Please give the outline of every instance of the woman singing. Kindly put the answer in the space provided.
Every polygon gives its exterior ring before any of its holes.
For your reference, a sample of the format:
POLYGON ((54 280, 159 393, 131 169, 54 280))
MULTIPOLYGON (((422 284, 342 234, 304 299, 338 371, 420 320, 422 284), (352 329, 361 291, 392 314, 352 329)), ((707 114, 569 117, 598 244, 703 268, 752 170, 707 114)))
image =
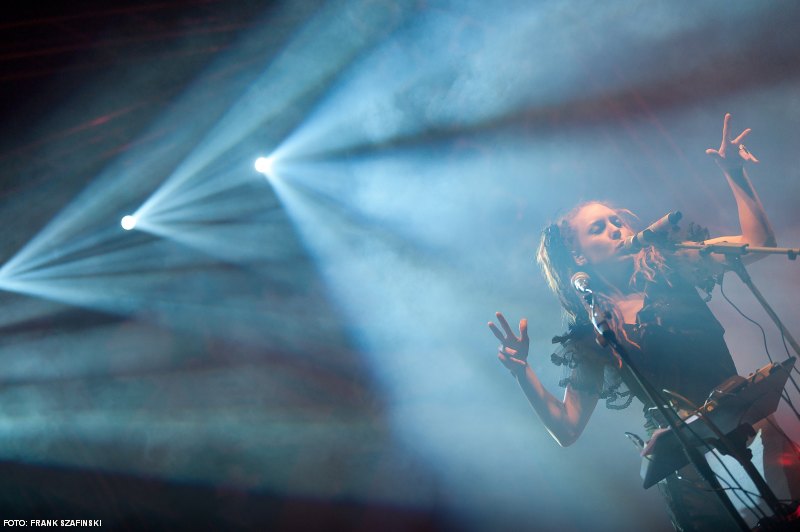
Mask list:
MULTIPOLYGON (((488 327, 501 342, 498 359, 511 371, 546 429, 561 446, 569 446, 580 436, 600 398, 611 408, 625 408, 635 396, 645 405, 646 427, 650 433, 663 423, 625 365, 621 365, 608 349, 598 347, 586 308, 569 280, 578 271, 589 274, 597 303, 610 312, 609 324, 637 367, 657 390, 668 389, 700 406, 714 387, 736 374, 736 368, 723 338, 724 331, 694 287, 725 270, 720 261, 691 251, 662 252, 651 246, 627 253, 622 243, 635 234, 628 222, 630 212, 594 201, 579 205, 543 231, 537 256, 546 280, 561 302, 569 327, 568 333, 553 340, 562 345, 552 360, 570 371, 560 384, 566 388, 561 401, 547 391, 527 362, 529 343, 526 319, 521 319, 517 336, 501 313, 497 313, 498 326, 490 322, 488 327)), ((726 241, 760 246, 776 246, 775 236, 763 207, 745 171, 744 163, 758 161, 741 143, 751 130, 747 129, 735 138, 729 137, 730 115, 725 115, 721 147, 707 150, 722 170, 736 200, 741 228, 741 235, 699 240, 711 243, 726 241)), ((730 524, 730 518, 716 496, 694 480, 673 475, 658 485, 667 501, 673 523, 678 530, 704 530, 730 524)), ((769 422, 761 428, 767 458, 775 465, 765 464, 768 481, 777 469, 784 485, 800 472, 796 448, 769 422)), ((790 486, 792 499, 800 496, 797 486, 790 486)))

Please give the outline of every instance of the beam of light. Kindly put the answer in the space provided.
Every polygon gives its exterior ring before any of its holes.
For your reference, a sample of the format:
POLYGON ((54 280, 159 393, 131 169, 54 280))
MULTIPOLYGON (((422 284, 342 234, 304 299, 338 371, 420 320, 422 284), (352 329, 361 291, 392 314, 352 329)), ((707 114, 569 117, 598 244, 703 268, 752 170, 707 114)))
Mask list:
POLYGON ((61 246, 54 246, 47 252, 28 258, 24 261, 18 261, 19 254, 0 268, 0 280, 9 279, 17 279, 34 272, 81 260, 85 258, 95 258, 121 250, 148 249, 140 247, 153 237, 138 235, 134 238, 119 239, 119 228, 115 225, 104 219, 99 227, 84 227, 80 233, 76 231, 73 235, 71 240, 64 241, 61 246))
POLYGON ((292 39, 239 100, 233 105, 160 187, 137 211, 144 215, 170 207, 170 203, 181 196, 179 192, 190 179, 233 149, 258 128, 269 124, 272 142, 277 142, 291 117, 294 107, 322 86, 371 43, 385 36, 403 20, 404 12, 414 3, 409 1, 391 3, 338 1, 326 4, 292 39))
MULTIPOLYGON (((152 221, 138 211, 130 215, 137 220, 136 229, 166 237, 225 260, 257 262, 271 259, 284 260, 296 250, 276 226, 253 212, 270 212, 271 206, 257 201, 261 193, 221 200, 218 196, 252 183, 252 171, 222 171, 231 161, 217 161, 219 154, 227 153, 258 124, 269 117, 285 112, 293 101, 336 70, 372 38, 380 36, 368 25, 353 33, 351 26, 370 10, 370 6, 347 6, 347 2, 330 4, 302 30, 272 63, 261 80, 251 86, 248 93, 215 128, 208 122, 224 114, 230 99, 240 96, 236 78, 223 85, 222 94, 210 99, 207 85, 201 80, 183 96, 142 136, 150 141, 136 144, 106 167, 97 178, 0 269, 0 286, 6 290, 114 313, 137 313, 148 306, 147 295, 134 293, 144 287, 134 279, 115 278, 118 288, 101 282, 76 286, 68 279, 92 274, 102 277, 115 272, 125 261, 138 266, 159 260, 124 253, 93 258, 119 237, 109 223, 132 202, 172 172, 180 176, 167 187, 181 193, 154 211, 152 221), (321 68, 308 68, 299 57, 320 62, 321 68), (342 47, 329 47, 325 43, 334 38, 342 47), (322 57, 315 56, 323 46, 330 51, 322 57), (182 187, 189 175, 200 178, 182 187), (125 255, 121 264, 117 256, 125 255)), ((251 56, 282 33, 266 26, 256 35, 250 35, 243 45, 251 56), (270 39, 261 38, 269 31, 270 39)), ((215 76, 238 60, 236 47, 209 74, 215 76)), ((289 6, 275 16, 303 17, 302 9, 289 6)), ((279 267, 273 277, 290 284, 290 277, 279 267)), ((391 8, 387 14, 378 7, 374 17, 393 17, 391 8)), ((169 310, 153 311, 169 323, 169 310)), ((240 153, 253 153, 245 147, 240 153)))
MULTIPOLYGON (((60 302, 70 305, 125 316, 131 316, 175 330, 190 331, 197 329, 200 323, 210 337, 233 338, 245 345, 261 346, 288 345, 297 346, 306 325, 296 317, 301 308, 300 295, 308 282, 296 261, 287 260, 282 263, 272 263, 269 267, 248 272, 212 264, 204 269, 197 266, 205 255, 193 256, 194 261, 185 268, 165 266, 149 271, 141 269, 144 257, 139 253, 119 252, 116 257, 85 259, 79 262, 36 272, 17 279, 2 279, 0 289, 60 302), (254 287, 266 283, 289 294, 275 297, 272 304, 260 298, 254 287)), ((327 331, 333 324, 318 323, 320 332, 327 331)), ((148 260, 158 266, 159 254, 155 253, 148 260)), ((316 358, 317 350, 311 350, 310 360, 316 358)))
MULTIPOLYGON (((270 59, 263 56, 272 48, 280 46, 280 41, 291 28, 289 23, 277 29, 267 23, 222 57, 208 73, 182 95, 137 141, 132 143, 98 175, 91 180, 90 184, 4 265, 5 272, 23 271, 47 261, 44 257, 61 255, 65 247, 78 252, 82 245, 96 245, 98 236, 89 236, 92 230, 126 212, 132 201, 144 202, 158 185, 178 168, 214 126, 215 122, 243 92, 242 83, 247 84, 257 75, 248 70, 248 75, 227 72, 232 64, 257 62, 261 66, 270 59)), ((282 21, 305 20, 313 6, 290 3, 270 13, 268 20, 272 17, 282 21)), ((284 94, 288 99, 275 102, 272 112, 283 110, 283 106, 295 97, 286 90, 285 78, 279 78, 272 97, 279 100, 284 94)), ((240 110, 238 117, 243 120, 261 121, 263 113, 253 113, 259 107, 258 90, 253 90, 249 102, 254 108, 240 110)), ((289 77, 306 75, 312 81, 315 70, 298 66, 285 72, 289 77)), ((297 54, 314 34, 313 28, 300 33, 306 37, 292 48, 297 54)), ((237 138, 221 142, 229 147, 245 137, 235 128, 235 132, 228 132, 237 138)), ((286 67, 295 64, 287 58, 278 62, 286 67)), ((112 232, 104 232, 104 238, 117 238, 112 232)), ((326 22, 324 17, 315 24, 322 27, 326 22)), ((328 66, 335 72, 336 62, 328 66)), ((135 212, 134 216, 141 218, 142 212, 135 212)), ((298 82, 297 89, 302 90, 303 84, 298 82)), ((329 7, 328 15, 334 16, 329 7)))
POLYGON ((195 187, 171 203, 170 208, 152 212, 136 226, 138 230, 159 236, 200 251, 220 260, 242 264, 284 260, 298 255, 299 249, 294 243, 294 238, 291 234, 291 225, 280 209, 269 186, 262 180, 254 181, 248 173, 239 168, 216 174, 215 179, 195 187))
POLYGON ((473 4, 465 8, 444 2, 435 8, 421 12, 415 20, 347 73, 298 130, 281 145, 276 153, 290 158, 321 154, 363 144, 382 144, 394 138, 410 136, 427 129, 469 126, 532 104, 544 105, 563 100, 565 87, 576 93, 577 70, 567 42, 573 38, 568 26, 560 36, 552 31, 559 20, 569 16, 563 6, 539 6, 535 9, 524 3, 506 4, 501 14, 486 5, 473 4), (513 68, 514 83, 509 86, 509 68, 513 68), (432 42, 430 35, 436 35, 436 43, 432 42))
MULTIPOLYGON (((40 233, 3 266, 7 272, 30 269, 29 261, 41 266, 44 256, 61 254, 64 248, 75 248, 80 245, 72 240, 75 234, 85 234, 87 225, 119 209, 119 202, 128 203, 169 173, 173 176, 133 216, 141 218, 170 191, 178 191, 187 179, 195 175, 240 142, 258 125, 291 109, 293 102, 336 72, 373 39, 379 38, 400 20, 395 6, 388 7, 370 3, 333 2, 317 13, 291 40, 277 57, 265 59, 271 63, 259 80, 251 84, 245 96, 226 112, 227 98, 240 96, 236 78, 231 81, 220 96, 210 99, 205 82, 199 80, 143 137, 159 138, 157 143, 134 147, 111 164, 40 233), (207 122, 221 115, 222 119, 213 127, 207 122), (366 20, 373 20, 380 24, 361 24, 366 20), (308 62, 319 62, 310 69, 308 62), (330 41, 337 41, 337 46, 329 46, 330 41)), ((274 43, 276 32, 266 27, 245 39, 241 46, 251 57, 261 41, 274 43)), ((278 18, 306 16, 301 8, 288 6, 271 15, 278 18)), ((215 183, 211 180, 198 190, 191 190, 191 195, 206 195, 208 188, 218 189, 224 186, 236 186, 237 182, 215 183)), ((234 50, 218 62, 217 68, 210 71, 210 76, 218 76, 222 65, 237 61, 238 50, 234 50)), ((181 193, 173 201, 182 202, 189 196, 181 193)), ((159 211, 172 209, 171 201, 167 201, 159 211)))
POLYGON ((254 166, 255 170, 260 173, 268 176, 272 173, 275 161, 274 162, 274 157, 260 157, 255 160, 254 166))
POLYGON ((240 264, 259 262, 267 260, 280 260, 291 254, 295 247, 290 244, 285 246, 286 237, 284 228, 274 226, 261 228, 251 223, 230 223, 215 225, 197 225, 185 222, 180 224, 167 224, 149 223, 143 226, 142 230, 201 251, 220 260, 240 264))
MULTIPOLYGON (((608 136, 602 128, 583 128, 571 131, 568 137, 556 133, 555 128, 543 125, 535 141, 512 128, 417 144, 406 148, 387 149, 341 159, 281 161, 281 178, 339 203, 349 212, 362 218, 365 223, 379 224, 409 238, 419 245, 445 250, 464 250, 477 235, 489 237, 495 220, 519 220, 532 215, 542 224, 573 204, 577 195, 584 193, 587 180, 594 180, 599 184, 587 192, 589 198, 605 196, 605 183, 618 179, 634 181, 641 177, 639 162, 633 168, 620 168, 620 158, 631 144, 608 136)), ((639 213, 648 218, 658 214, 658 209, 669 209, 674 198, 666 198, 651 186, 639 191, 625 185, 617 196, 623 205, 644 195, 652 205, 651 210, 639 213)), ((647 123, 632 124, 638 132, 647 132, 647 123)))
POLYGON ((131 200, 148 193, 167 169, 174 163, 173 159, 179 151, 175 146, 189 140, 192 132, 190 127, 177 132, 175 136, 158 143, 139 146, 122 155, 108 166, 34 237, 3 265, 3 272, 8 273, 25 270, 47 262, 50 258, 91 248, 118 237, 118 224, 120 214, 128 210, 131 200), (117 230, 108 230, 113 224, 117 230))
MULTIPOLYGON (((418 13, 415 19, 347 72, 294 133, 275 152, 282 158, 300 158, 384 143, 428 131, 451 130, 509 119, 529 111, 555 109, 571 105, 579 108, 584 102, 655 85, 683 72, 712 68, 714 58, 727 56, 725 40, 707 26, 710 14, 720 6, 693 5, 688 13, 680 6, 661 5, 658 10, 645 10, 639 0, 630 0, 618 6, 627 15, 621 28, 612 33, 588 28, 619 27, 619 14, 610 10, 594 10, 579 2, 530 5, 523 1, 506 3, 501 13, 486 3, 440 2, 418 13), (709 33, 714 35, 708 53, 693 54, 678 61, 666 57, 657 70, 641 63, 668 54, 664 43, 681 37, 694 39, 709 33), (641 30, 657 27, 655 32, 641 30)), ((738 8, 732 18, 743 22, 756 15, 753 6, 738 8)))
MULTIPOLYGON (((522 420, 527 414, 525 408, 496 410, 487 398, 497 394, 493 380, 500 377, 490 356, 481 358, 464 344, 482 345, 485 319, 471 310, 481 306, 491 308, 486 287, 473 277, 470 265, 475 262, 451 254, 452 250, 435 249, 404 237, 392 229, 351 211, 342 202, 307 189, 291 179, 281 179, 272 183, 328 283, 334 299, 352 324, 353 334, 375 368, 376 376, 390 399, 389 413, 398 438, 411 445, 424 456, 429 466, 449 482, 462 484, 468 474, 457 472, 460 464, 481 462, 476 468, 512 467, 503 461, 533 442, 522 420), (495 437, 515 448, 506 455, 487 457, 485 451, 495 437), (481 419, 481 435, 472 432, 475 419, 481 419), (457 340, 448 337, 456 330, 460 332, 457 340), (470 331, 466 322, 476 324, 470 331), (447 386, 441 386, 446 373, 447 386), (478 396, 485 404, 475 403, 478 396)), ((448 220, 454 211, 436 212, 443 197, 430 197, 427 201, 415 202, 420 197, 382 197, 373 197, 374 207, 401 200, 409 212, 415 209, 423 211, 437 225, 445 225, 455 238, 462 238, 457 233, 468 233, 472 227, 459 227, 448 220)), ((378 175, 389 196, 403 188, 400 176, 392 187, 389 175, 378 175)), ((465 192, 448 198, 452 202, 469 201, 465 192)))
POLYGON ((137 217, 130 215, 126 215, 121 219, 120 224, 124 230, 129 231, 135 228, 138 221, 137 217))
MULTIPOLYGON (((218 200, 216 214, 229 215, 235 211, 239 217, 231 220, 204 219, 204 209, 195 209, 194 217, 181 212, 181 220, 194 220, 195 227, 182 227, 179 236, 169 240, 154 239, 149 233, 175 231, 177 226, 168 219, 166 230, 143 222, 136 233, 115 239, 100 239, 103 245, 46 261, 35 268, 12 271, 0 276, 0 290, 122 316, 130 316, 175 330, 190 331, 202 328, 210 337, 228 339, 265 349, 288 345, 308 352, 306 357, 325 367, 338 363, 336 357, 328 362, 304 329, 312 325, 321 337, 336 337, 339 324, 323 315, 302 319, 315 276, 281 211, 264 205, 262 191, 247 190, 226 200, 226 213, 218 200), (247 268, 220 262, 221 254, 226 261, 232 257, 248 262, 247 268), (217 249, 220 242, 231 242, 229 249, 217 249), (185 239, 187 246, 175 246, 175 240, 185 239), (297 339, 307 336, 308 343, 297 339), (247 215, 242 219, 242 208, 247 215)), ((37 318, 35 311, 8 321, 8 327, 37 318)), ((256 181, 260 190, 268 186, 262 181, 256 181)), ((44 316, 53 312, 45 308, 39 315, 44 316)))

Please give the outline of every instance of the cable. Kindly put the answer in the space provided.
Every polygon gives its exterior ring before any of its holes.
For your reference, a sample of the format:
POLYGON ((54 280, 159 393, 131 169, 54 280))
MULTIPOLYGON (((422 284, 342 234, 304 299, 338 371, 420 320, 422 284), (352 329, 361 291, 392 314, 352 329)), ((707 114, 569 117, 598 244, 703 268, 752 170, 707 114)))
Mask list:
MULTIPOLYGON (((753 515, 757 519, 765 517, 763 510, 761 510, 761 516, 747 506, 745 502, 739 497, 737 491, 763 500, 763 497, 759 494, 746 489, 732 486, 725 477, 718 474, 716 476, 718 480, 725 484, 727 487, 720 488, 721 491, 731 491, 753 515)), ((690 484, 700 491, 713 492, 717 490, 706 487, 702 484, 691 479, 684 478, 676 475, 677 479, 688 484, 690 484)), ((791 504, 798 502, 791 499, 778 499, 779 502, 791 504)))
POLYGON ((723 285, 723 278, 721 275, 718 280, 721 294, 726 301, 744 318, 758 327, 761 333, 767 357, 770 363, 774 363, 774 362, 769 351, 766 334, 764 328, 757 322, 749 317, 734 303, 729 298, 725 293, 723 285))
MULTIPOLYGON (((720 276, 718 279, 721 294, 726 301, 744 318, 748 321, 756 325, 760 329, 767 357, 770 363, 774 363, 774 362, 769 351, 765 330, 760 324, 746 315, 725 293, 723 285, 724 276, 720 276)), ((782 394, 782 398, 788 403, 796 415, 800 420, 800 413, 796 410, 788 396, 788 393, 782 394)), ((800 394, 800 387, 791 375, 790 371, 789 380, 800 394)), ((784 347, 785 345, 785 340, 783 331, 781 327, 781 335, 784 340, 784 347)))
MULTIPOLYGON (((723 491, 731 491, 744 506, 747 510, 751 512, 757 521, 767 518, 766 512, 761 507, 761 506, 753 501, 752 497, 755 496, 763 500, 763 497, 759 494, 754 493, 741 487, 732 487, 729 481, 717 473, 717 479, 722 482, 727 486, 722 488, 723 491), (748 497, 748 498, 754 506, 755 510, 747 505, 739 493, 740 491, 748 497)), ((705 488, 705 491, 714 491, 713 489, 705 488)))

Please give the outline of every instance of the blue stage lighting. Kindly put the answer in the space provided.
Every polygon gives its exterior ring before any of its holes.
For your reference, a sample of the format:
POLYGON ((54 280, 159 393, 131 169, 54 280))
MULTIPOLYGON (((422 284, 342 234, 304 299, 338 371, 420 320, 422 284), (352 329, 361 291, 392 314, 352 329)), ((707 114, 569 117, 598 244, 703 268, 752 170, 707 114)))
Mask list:
POLYGON ((132 230, 136 225, 138 220, 135 216, 127 215, 122 218, 120 223, 123 229, 127 231, 132 230))
POLYGON ((254 164, 256 171, 265 175, 270 175, 273 169, 274 161, 274 157, 259 157, 254 164))

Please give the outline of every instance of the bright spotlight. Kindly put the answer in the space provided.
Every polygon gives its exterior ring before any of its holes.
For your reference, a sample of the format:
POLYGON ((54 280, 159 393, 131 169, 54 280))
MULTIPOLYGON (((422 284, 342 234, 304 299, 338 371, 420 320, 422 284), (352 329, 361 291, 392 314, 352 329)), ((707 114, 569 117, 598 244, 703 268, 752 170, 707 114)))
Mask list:
POLYGON ((123 229, 127 231, 132 230, 136 226, 137 220, 136 216, 129 215, 125 215, 121 220, 121 225, 123 229))
POLYGON ((259 157, 254 164, 256 171, 265 175, 269 175, 272 171, 274 163, 273 157, 259 157))

